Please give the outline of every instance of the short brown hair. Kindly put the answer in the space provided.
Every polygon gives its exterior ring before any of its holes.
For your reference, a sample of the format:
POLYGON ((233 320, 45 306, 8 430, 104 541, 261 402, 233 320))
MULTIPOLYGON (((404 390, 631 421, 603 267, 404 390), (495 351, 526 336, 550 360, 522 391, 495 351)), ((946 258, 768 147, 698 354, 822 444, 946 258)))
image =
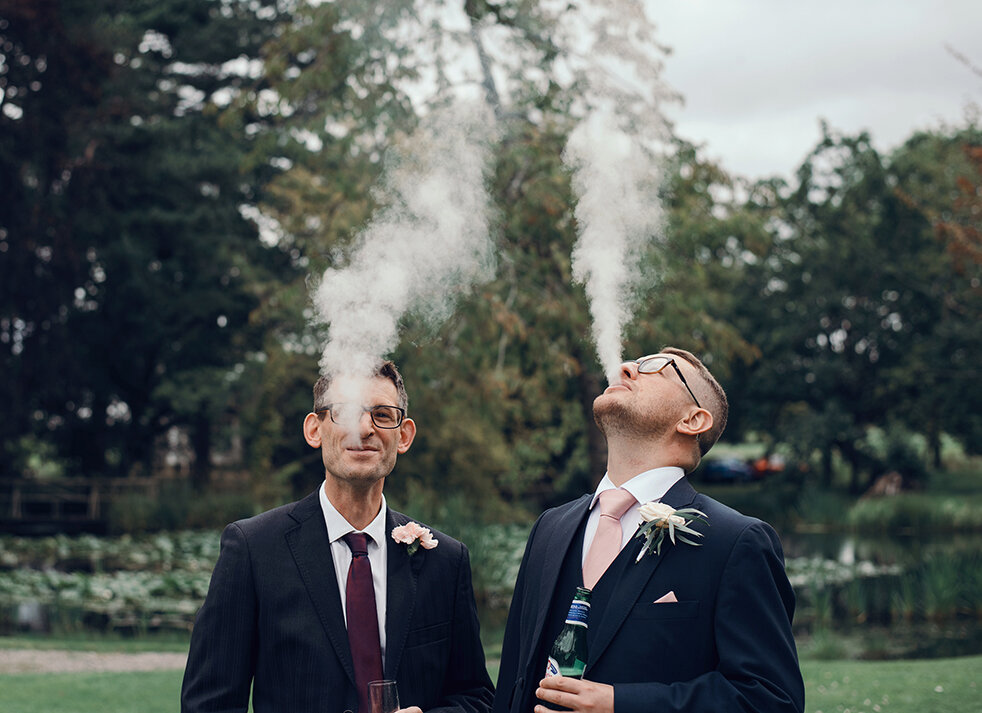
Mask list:
POLYGON ((704 456, 718 440, 726 425, 728 418, 728 400, 723 389, 703 363, 693 354, 685 350, 673 347, 665 347, 659 352, 677 356, 687 361, 697 370, 697 374, 701 377, 700 381, 690 386, 699 392, 699 401, 713 416, 713 424, 711 428, 699 436, 700 455, 704 456))
MULTIPOLYGON (((373 376, 389 379, 395 386, 398 394, 398 405, 408 414, 408 396, 403 379, 394 362, 387 360, 381 363, 374 371, 373 376)), ((326 396, 333 379, 333 375, 323 374, 318 379, 313 388, 313 408, 315 412, 326 407, 326 396)))

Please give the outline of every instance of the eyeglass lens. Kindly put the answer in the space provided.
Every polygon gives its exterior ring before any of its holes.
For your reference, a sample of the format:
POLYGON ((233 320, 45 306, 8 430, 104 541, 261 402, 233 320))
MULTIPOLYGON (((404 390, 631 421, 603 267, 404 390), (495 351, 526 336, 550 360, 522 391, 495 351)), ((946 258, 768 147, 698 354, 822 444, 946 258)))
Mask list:
MULTIPOLYGON (((403 416, 402 410, 396 406, 378 405, 370 407, 361 407, 361 413, 368 412, 373 422, 377 427, 385 429, 397 428, 401 423, 403 416)), ((350 409, 353 408, 348 404, 330 404, 327 409, 334 424, 346 421, 351 415, 350 409)))
POLYGON ((697 407, 701 408, 701 405, 690 387, 680 369, 671 358, 662 356, 657 356, 653 357, 641 358, 636 362, 638 365, 638 373, 651 374, 659 373, 671 364, 677 374, 681 382, 691 396, 697 407))
POLYGON ((638 373, 658 373, 671 363, 672 363, 672 360, 666 357, 651 357, 638 360, 638 373))

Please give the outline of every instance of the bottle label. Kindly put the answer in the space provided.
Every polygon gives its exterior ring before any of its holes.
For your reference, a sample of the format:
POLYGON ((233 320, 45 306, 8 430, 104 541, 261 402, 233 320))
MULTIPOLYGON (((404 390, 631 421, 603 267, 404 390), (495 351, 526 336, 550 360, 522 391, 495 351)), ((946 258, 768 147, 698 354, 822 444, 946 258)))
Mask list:
POLYGON ((560 672, 558 663, 554 657, 548 657, 547 664, 545 673, 545 677, 549 677, 559 675, 560 672))
POLYGON ((581 679, 587 663, 575 658, 573 664, 562 669, 557 660, 553 657, 548 657, 545 673, 545 677, 549 677, 557 675, 573 678, 581 679))
POLYGON ((587 626, 590 608, 590 603, 582 601, 574 600, 571 605, 566 621, 567 624, 572 624, 576 625, 587 626))

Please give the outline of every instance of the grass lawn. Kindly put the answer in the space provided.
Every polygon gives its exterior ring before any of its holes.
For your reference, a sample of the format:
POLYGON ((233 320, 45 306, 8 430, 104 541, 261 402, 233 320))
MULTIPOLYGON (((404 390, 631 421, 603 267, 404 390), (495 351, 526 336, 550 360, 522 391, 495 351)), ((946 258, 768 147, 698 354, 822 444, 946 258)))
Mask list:
MULTIPOLYGON (((806 713, 947 713, 951 711, 980 711, 979 693, 982 686, 982 656, 949 659, 879 662, 839 661, 806 661, 801 664, 806 685, 806 713)), ((11 713, 170 713, 177 711, 182 674, 181 670, 145 673, 34 674, 0 675, 0 711, 11 713)))
POLYGON ((806 661, 801 664, 806 686, 806 713, 949 713, 953 711, 982 711, 980 696, 982 689, 982 656, 960 658, 880 662, 856 661, 806 661))
POLYGON ((183 670, 153 672, 117 673, 30 674, 0 675, 0 711, 7 713, 175 713, 179 708, 179 697, 183 670))
POLYGON ((142 652, 187 652, 189 647, 189 634, 183 633, 156 634, 137 637, 129 637, 100 634, 83 633, 76 634, 4 636, 0 638, 0 649, 28 649, 41 650, 50 649, 78 651, 137 653, 142 652))

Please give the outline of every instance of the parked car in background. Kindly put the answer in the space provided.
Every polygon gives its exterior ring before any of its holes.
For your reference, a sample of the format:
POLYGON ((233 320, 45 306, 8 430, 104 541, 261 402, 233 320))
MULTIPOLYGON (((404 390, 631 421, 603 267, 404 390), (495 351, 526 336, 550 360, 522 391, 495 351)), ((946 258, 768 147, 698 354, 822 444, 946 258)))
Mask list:
POLYGON ((764 455, 753 461, 752 465, 753 477, 756 479, 762 479, 767 476, 785 471, 786 463, 784 457, 778 454, 764 455))
POLYGON ((750 482, 754 477, 754 469, 749 463, 737 458, 721 458, 705 461, 702 468, 702 480, 709 482, 750 482))

